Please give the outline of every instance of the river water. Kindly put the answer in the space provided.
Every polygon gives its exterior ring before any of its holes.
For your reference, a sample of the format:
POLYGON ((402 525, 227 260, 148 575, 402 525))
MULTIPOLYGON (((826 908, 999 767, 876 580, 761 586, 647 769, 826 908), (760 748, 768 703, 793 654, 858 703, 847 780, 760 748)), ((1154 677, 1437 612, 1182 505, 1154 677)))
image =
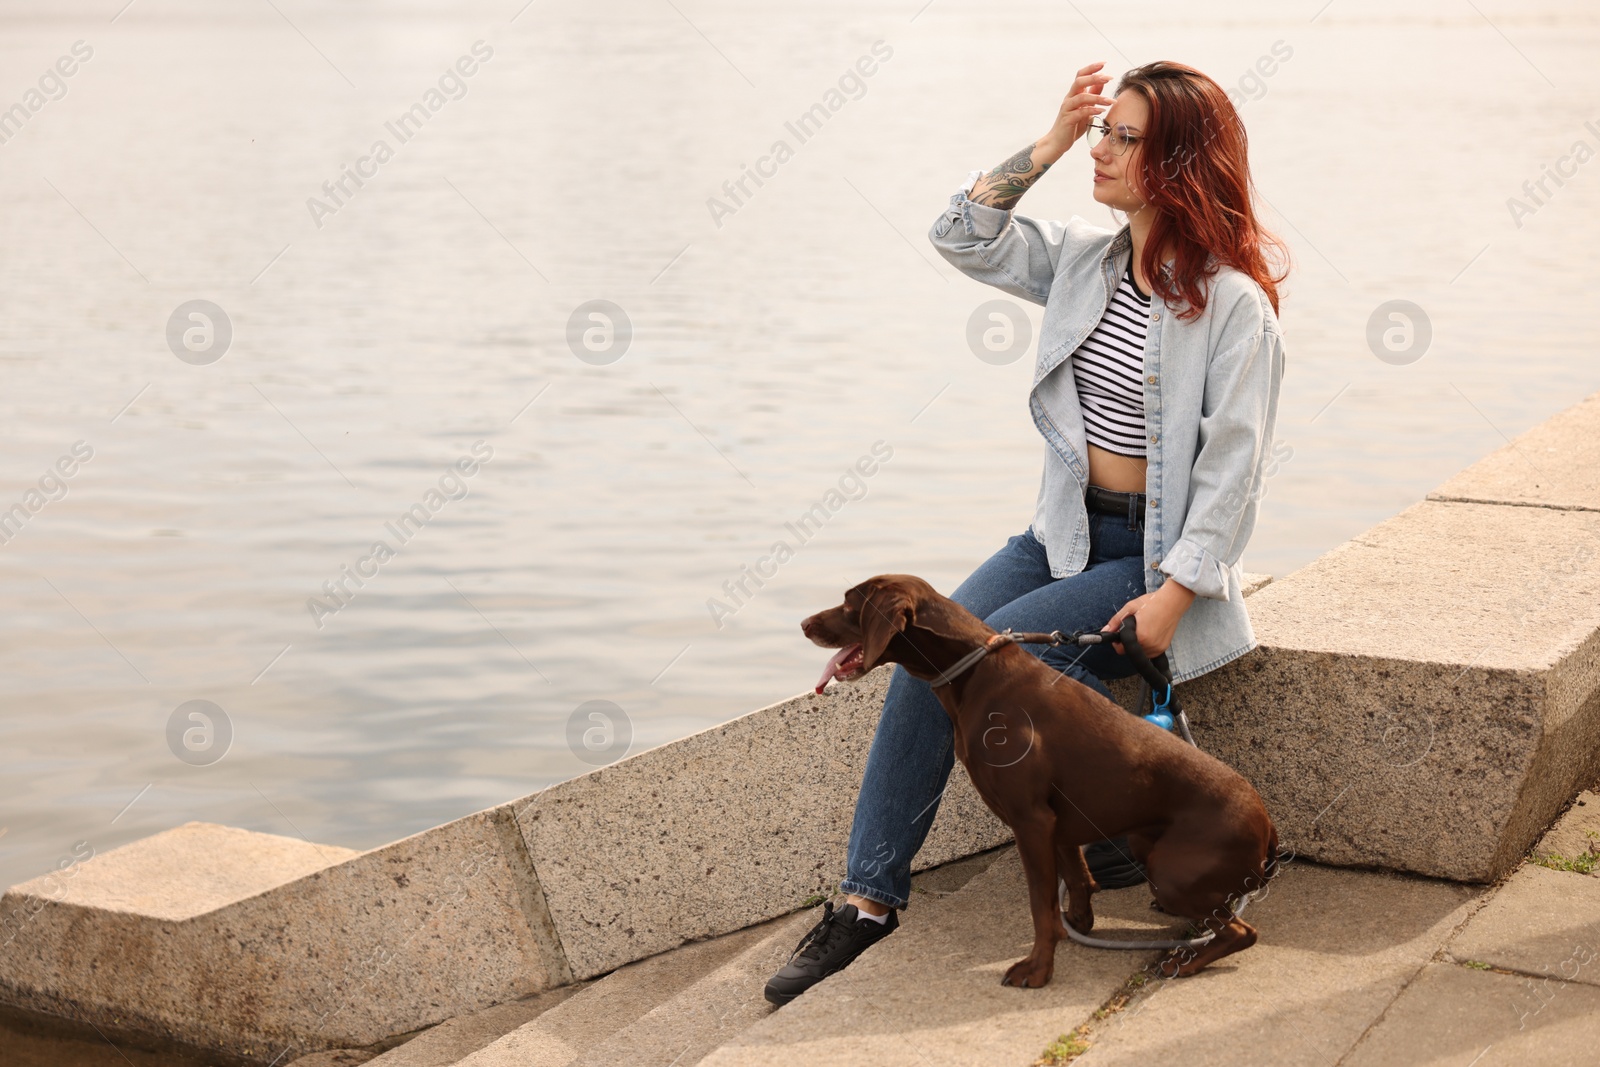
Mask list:
MULTIPOLYGON (((932 252, 925 233, 969 168, 992 166, 1044 131, 1077 66, 1177 57, 1213 74, 1240 98, 1266 214, 1297 256, 1282 315, 1289 357, 1276 436, 1290 455, 1272 477, 1246 567, 1283 575, 1404 506, 1503 441, 1600 387, 1591 304, 1600 231, 1599 11, 1577 0, 1284 3, 753 3, 641 0, 417 4, 74 2, 6 5, 0 16, 0 106, 23 105, 1 145, 0 510, 22 503, 28 518, 0 548, 0 886, 195 818, 364 849, 521 794, 805 690, 823 663, 795 624, 874 572, 913 571, 947 590, 1030 518, 1043 450, 1024 407, 1031 360, 982 361, 968 345, 968 320, 998 294, 962 277, 932 252), (1420 308, 1431 340, 1385 361, 1368 345, 1368 319, 1394 299, 1420 308), (747 598, 725 592, 782 539, 796 551, 747 598), (788 529, 820 501, 827 513, 801 539, 788 529)), ((1026 196, 1027 213, 1103 220, 1080 147, 1026 196)))

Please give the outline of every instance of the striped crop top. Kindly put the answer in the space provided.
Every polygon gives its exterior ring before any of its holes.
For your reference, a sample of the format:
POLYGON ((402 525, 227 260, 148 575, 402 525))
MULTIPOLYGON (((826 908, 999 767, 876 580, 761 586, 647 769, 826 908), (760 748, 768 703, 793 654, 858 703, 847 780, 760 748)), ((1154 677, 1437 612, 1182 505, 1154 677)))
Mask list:
POLYGON ((1131 260, 1104 315, 1071 357, 1088 443, 1121 455, 1140 457, 1146 456, 1143 383, 1143 348, 1150 317, 1151 297, 1140 292, 1134 282, 1131 260))

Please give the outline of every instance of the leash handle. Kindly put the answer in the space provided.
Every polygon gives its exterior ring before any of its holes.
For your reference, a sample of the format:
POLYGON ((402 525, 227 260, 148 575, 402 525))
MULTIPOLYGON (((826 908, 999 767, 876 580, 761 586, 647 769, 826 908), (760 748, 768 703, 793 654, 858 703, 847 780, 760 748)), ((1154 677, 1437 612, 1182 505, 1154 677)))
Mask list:
POLYGON ((1135 618, 1131 615, 1124 619, 1120 629, 1119 638, 1127 655, 1150 686, 1153 714, 1171 718, 1187 742, 1197 747, 1189 727, 1188 720, 1179 703, 1170 676, 1170 668, 1165 652, 1158 654, 1153 661, 1144 652, 1137 639, 1135 618), (1158 698, 1157 692, 1164 694, 1158 698))
MULTIPOLYGON (((1159 707, 1165 707, 1169 702, 1176 708, 1170 677, 1165 671, 1157 667, 1143 650, 1137 638, 1135 617, 1130 615, 1123 619, 1118 637, 1126 654, 1142 677, 1151 685, 1153 702, 1159 707), (1165 693, 1164 697, 1156 698, 1155 693, 1165 693)), ((1164 652, 1157 657, 1165 666, 1166 658, 1164 652)))

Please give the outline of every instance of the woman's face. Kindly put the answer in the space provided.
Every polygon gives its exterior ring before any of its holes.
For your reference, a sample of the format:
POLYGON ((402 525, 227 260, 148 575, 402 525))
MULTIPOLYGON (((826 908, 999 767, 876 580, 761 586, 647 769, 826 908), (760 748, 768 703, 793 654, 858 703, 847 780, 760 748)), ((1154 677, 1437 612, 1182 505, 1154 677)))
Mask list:
POLYGON ((1132 213, 1144 207, 1145 201, 1137 192, 1137 176, 1148 116, 1148 104, 1138 91, 1126 90, 1120 93, 1101 120, 1114 131, 1122 131, 1135 138, 1123 154, 1117 154, 1114 136, 1102 139, 1099 130, 1090 130, 1091 145, 1090 154, 1094 165, 1093 194, 1097 201, 1117 210, 1132 213))

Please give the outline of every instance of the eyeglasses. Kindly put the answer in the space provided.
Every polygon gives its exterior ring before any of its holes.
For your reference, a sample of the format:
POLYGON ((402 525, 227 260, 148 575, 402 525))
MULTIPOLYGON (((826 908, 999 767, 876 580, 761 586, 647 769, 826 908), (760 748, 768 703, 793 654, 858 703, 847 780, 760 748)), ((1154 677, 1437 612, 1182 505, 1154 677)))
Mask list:
POLYGON ((1096 146, 1109 140, 1113 154, 1120 156, 1124 155, 1132 145, 1140 140, 1139 136, 1127 132, 1127 128, 1120 124, 1114 128, 1104 123, 1091 123, 1089 129, 1096 132, 1091 135, 1091 145, 1096 146))

